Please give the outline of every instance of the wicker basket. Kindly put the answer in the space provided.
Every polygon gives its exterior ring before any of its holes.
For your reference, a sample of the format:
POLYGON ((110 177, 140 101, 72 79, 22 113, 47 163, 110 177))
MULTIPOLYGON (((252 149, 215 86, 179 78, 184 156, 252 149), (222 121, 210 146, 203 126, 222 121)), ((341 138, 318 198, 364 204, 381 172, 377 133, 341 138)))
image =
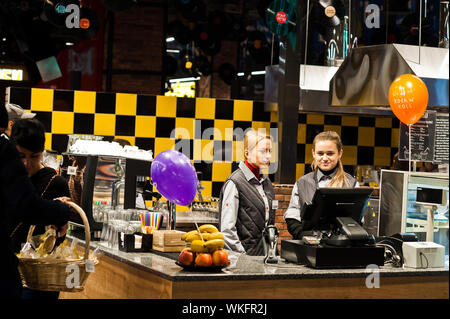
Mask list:
MULTIPOLYGON (((86 271, 85 262, 89 257, 90 231, 89 223, 83 210, 77 205, 72 202, 66 203, 73 208, 82 218, 85 229, 85 245, 84 258, 74 259, 27 258, 19 257, 19 271, 21 275, 23 286, 31 289, 49 291, 55 291, 78 292, 83 290, 86 281, 90 273, 86 271), (66 268, 71 265, 78 265, 79 275, 79 285, 72 288, 68 276, 75 272, 72 267, 66 268), (66 281, 68 279, 69 285, 66 281)), ((31 226, 28 233, 27 242, 30 241, 35 226, 31 226)), ((93 263, 98 264, 97 259, 93 263)))

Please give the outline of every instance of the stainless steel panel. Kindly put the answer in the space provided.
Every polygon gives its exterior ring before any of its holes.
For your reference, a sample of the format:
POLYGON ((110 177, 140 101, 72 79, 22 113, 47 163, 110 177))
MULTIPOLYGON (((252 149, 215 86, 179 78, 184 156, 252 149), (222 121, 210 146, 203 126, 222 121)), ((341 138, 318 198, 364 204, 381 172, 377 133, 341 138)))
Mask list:
POLYGON ((429 89, 429 107, 448 107, 449 51, 448 49, 395 44, 388 44, 356 48, 352 49, 349 56, 345 60, 330 82, 330 106, 389 106, 388 96, 389 88, 393 80, 402 74, 414 74, 423 79, 429 89))
POLYGON ((379 236, 390 236, 402 232, 401 228, 402 222, 402 204, 404 181, 404 176, 402 172, 388 171, 381 170, 381 175, 380 199, 379 208, 379 223, 378 232, 379 236))
POLYGON ((399 75, 407 73, 413 73, 411 68, 405 62, 393 45, 378 45, 353 49, 343 63, 330 82, 331 106, 382 106, 389 105, 388 100, 388 95, 389 87, 393 80, 399 75))

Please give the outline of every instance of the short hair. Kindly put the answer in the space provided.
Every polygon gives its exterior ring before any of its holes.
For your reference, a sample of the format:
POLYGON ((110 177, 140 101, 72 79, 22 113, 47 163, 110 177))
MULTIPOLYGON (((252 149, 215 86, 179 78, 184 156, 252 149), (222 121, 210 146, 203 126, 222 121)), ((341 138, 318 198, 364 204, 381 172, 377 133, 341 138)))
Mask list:
POLYGON ((24 148, 32 152, 41 152, 44 150, 45 142, 45 127, 39 120, 35 119, 21 119, 14 123, 11 133, 11 138, 12 142, 19 146, 24 148))
POLYGON ((272 141, 272 137, 264 131, 264 132, 259 130, 251 129, 249 130, 248 130, 244 136, 244 156, 246 159, 245 152, 247 150, 249 151, 256 147, 257 144, 261 141, 265 139, 270 139, 268 140, 272 141))

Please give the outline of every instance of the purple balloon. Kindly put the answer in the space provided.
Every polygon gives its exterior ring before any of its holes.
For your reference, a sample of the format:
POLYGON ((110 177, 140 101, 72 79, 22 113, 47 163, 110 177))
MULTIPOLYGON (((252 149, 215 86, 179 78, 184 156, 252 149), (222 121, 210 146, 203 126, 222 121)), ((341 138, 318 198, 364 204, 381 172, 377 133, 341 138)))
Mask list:
POLYGON ((194 200, 196 194, 198 181, 196 171, 189 158, 180 152, 172 150, 166 150, 157 155, 154 159, 151 166, 151 178, 159 193, 168 200, 178 205, 187 206, 194 200))

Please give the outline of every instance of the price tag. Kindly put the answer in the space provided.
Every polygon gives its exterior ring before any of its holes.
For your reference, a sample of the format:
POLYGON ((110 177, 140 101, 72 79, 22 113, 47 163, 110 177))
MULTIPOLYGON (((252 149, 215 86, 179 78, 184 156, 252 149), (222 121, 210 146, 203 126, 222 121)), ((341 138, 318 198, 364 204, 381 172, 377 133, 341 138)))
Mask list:
POLYGON ((133 248, 137 249, 141 249, 142 247, 142 236, 138 235, 134 235, 135 239, 135 247, 133 248))
POLYGON ((68 166, 67 170, 67 174, 70 175, 76 175, 77 167, 72 166, 68 166))
POLYGON ((85 266, 86 272, 88 272, 93 273, 94 271, 94 260, 89 259, 85 261, 85 266))

